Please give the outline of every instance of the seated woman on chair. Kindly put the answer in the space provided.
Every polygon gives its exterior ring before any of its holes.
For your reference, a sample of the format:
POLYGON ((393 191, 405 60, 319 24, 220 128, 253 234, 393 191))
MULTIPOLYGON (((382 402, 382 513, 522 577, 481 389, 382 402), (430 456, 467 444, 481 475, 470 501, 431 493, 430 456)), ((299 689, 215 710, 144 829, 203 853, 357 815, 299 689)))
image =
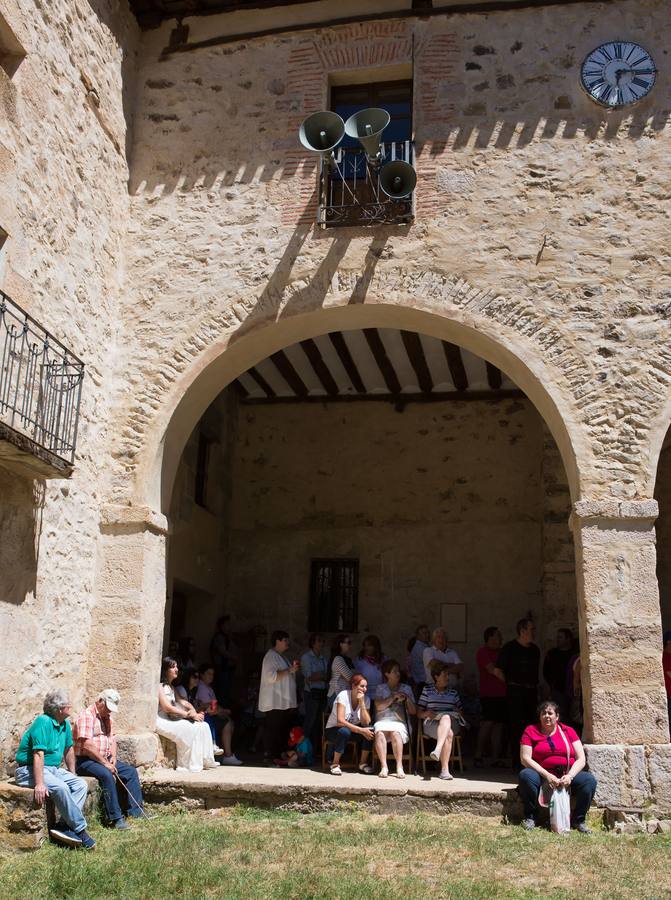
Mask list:
POLYGON ((449 763, 454 735, 458 735, 464 722, 460 698, 458 692, 448 686, 452 665, 437 660, 431 660, 430 668, 433 684, 427 683, 423 689, 418 702, 418 718, 423 720, 423 734, 436 740, 436 747, 430 752, 430 757, 441 764, 440 779, 452 781, 453 777, 449 770, 449 763))
POLYGON ((378 686, 375 696, 376 721, 374 725, 375 737, 375 748, 381 764, 379 776, 385 779, 388 775, 387 756, 387 742, 390 742, 396 764, 396 777, 404 779, 403 760, 403 745, 408 743, 410 735, 409 715, 415 715, 414 695, 411 688, 406 684, 401 684, 400 665, 394 660, 387 660, 382 665, 382 672, 386 683, 378 686))
POLYGON ((370 725, 370 699, 366 696, 367 688, 367 681, 361 674, 356 674, 352 677, 350 689, 342 690, 336 697, 325 729, 326 741, 334 746, 333 758, 330 765, 331 775, 342 775, 340 759, 348 742, 354 742, 361 746, 361 758, 359 770, 366 774, 372 774, 374 770, 367 762, 374 735, 370 725))

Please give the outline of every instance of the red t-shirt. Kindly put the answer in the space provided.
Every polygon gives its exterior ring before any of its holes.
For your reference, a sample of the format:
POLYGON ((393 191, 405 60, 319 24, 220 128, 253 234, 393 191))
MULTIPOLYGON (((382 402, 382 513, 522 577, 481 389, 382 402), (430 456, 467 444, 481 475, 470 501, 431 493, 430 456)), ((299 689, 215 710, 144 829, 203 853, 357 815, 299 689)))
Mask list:
POLYGON ((506 685, 494 675, 486 670, 486 666, 491 663, 496 664, 500 650, 490 648, 484 645, 477 651, 476 658, 476 663, 479 671, 480 689, 480 696, 490 698, 498 698, 506 696, 506 685))
POLYGON ((664 651, 662 655, 662 662, 664 673, 664 677, 666 692, 669 697, 671 697, 671 677, 667 673, 671 671, 671 653, 664 651))
POLYGON ((577 734, 571 727, 562 724, 557 727, 554 734, 550 736, 545 734, 535 725, 528 726, 523 733, 520 744, 532 747, 532 759, 548 770, 565 769, 567 759, 566 744, 559 731, 560 727, 566 736, 569 745, 570 759, 570 766, 575 762, 575 752, 572 744, 580 739, 577 734))

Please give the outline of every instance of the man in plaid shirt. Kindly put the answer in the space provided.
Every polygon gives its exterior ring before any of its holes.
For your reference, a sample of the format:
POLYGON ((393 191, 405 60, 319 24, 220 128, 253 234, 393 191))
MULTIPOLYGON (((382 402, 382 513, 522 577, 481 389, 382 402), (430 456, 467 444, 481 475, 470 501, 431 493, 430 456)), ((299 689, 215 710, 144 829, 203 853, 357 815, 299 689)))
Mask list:
POLYGON ((143 815, 143 800, 137 770, 132 766, 118 759, 116 739, 110 713, 117 713, 120 696, 116 690, 109 688, 102 691, 95 702, 80 712, 73 729, 75 744, 77 774, 96 777, 101 786, 107 819, 110 825, 118 830, 128 828, 122 810, 122 803, 127 806, 127 817, 138 818, 143 815), (119 779, 126 787, 128 791, 122 789, 119 795, 119 779))

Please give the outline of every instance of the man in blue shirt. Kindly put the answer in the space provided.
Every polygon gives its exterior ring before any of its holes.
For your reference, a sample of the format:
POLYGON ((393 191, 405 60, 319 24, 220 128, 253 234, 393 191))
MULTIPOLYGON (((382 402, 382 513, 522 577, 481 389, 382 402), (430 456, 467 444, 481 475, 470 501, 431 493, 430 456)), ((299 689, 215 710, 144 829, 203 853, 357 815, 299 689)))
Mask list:
POLYGON ((41 808, 46 797, 50 795, 61 818, 49 832, 50 836, 56 843, 75 848, 92 849, 96 844, 86 830, 87 824, 82 812, 87 793, 87 783, 75 775, 75 758, 72 734, 68 717, 72 706, 63 690, 51 690, 45 697, 43 705, 44 714, 38 716, 22 736, 16 756, 17 767, 15 777, 17 785, 34 788, 34 798, 37 806, 41 808))
POLYGON ((301 658, 301 670, 304 680, 304 705, 305 709, 304 728, 304 734, 312 743, 313 747, 318 747, 321 736, 318 726, 322 715, 326 707, 328 680, 328 659, 322 652, 324 644, 323 636, 319 634, 311 634, 309 638, 309 649, 301 658))

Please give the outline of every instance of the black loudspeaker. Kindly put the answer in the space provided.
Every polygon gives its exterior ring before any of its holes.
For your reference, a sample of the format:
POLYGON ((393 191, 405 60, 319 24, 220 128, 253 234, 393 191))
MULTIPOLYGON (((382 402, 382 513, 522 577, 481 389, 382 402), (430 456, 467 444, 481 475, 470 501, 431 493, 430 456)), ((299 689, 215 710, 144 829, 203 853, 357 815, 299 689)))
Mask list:
POLYGON ((381 168, 379 181, 380 187, 385 194, 392 199, 402 199, 409 196, 414 191, 417 180, 416 172, 412 165, 404 161, 396 160, 387 163, 381 168))

